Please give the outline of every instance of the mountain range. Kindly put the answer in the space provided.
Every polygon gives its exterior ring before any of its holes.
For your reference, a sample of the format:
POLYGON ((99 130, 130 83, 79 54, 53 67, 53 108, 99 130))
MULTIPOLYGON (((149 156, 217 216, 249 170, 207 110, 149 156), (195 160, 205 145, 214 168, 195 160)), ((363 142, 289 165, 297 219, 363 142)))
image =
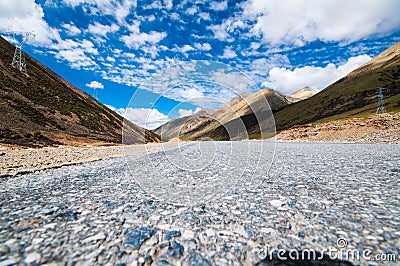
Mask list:
MULTIPOLYGON (((388 112, 400 112, 400 41, 368 62, 332 84, 318 93, 308 87, 303 88, 288 96, 271 89, 264 89, 252 95, 245 95, 237 96, 221 108, 206 117, 198 117, 194 120, 190 117, 182 118, 168 122, 156 130, 158 134, 169 136, 168 131, 174 123, 174 138, 179 138, 187 140, 197 140, 209 138, 216 140, 240 139, 248 136, 252 138, 263 138, 272 136, 273 132, 272 128, 263 128, 263 125, 275 124, 277 132, 296 126, 316 122, 324 122, 333 120, 368 116, 376 112, 378 90, 379 86, 385 88, 384 102, 388 112), (271 107, 272 113, 262 108, 265 98, 271 107), (246 129, 238 131, 237 136, 231 133, 242 126, 246 129), (186 126, 186 121, 191 121, 190 126, 186 126)), ((169 140, 168 136, 162 139, 169 140)))
POLYGON ((154 132, 161 136, 162 141, 167 141, 173 139, 200 139, 209 138, 221 140, 244 137, 247 133, 242 122, 239 118, 255 114, 263 116, 263 112, 273 114, 269 111, 276 111, 281 109, 288 105, 302 100, 315 95, 318 91, 305 87, 288 96, 272 89, 262 89, 253 94, 247 93, 236 96, 218 110, 214 111, 208 109, 197 112, 192 115, 180 118, 174 119, 157 128, 154 132))
POLYGON ((27 54, 26 61, 29 67, 26 75, 11 65, 15 47, 0 37, 0 110, 2 117, 0 125, 0 143, 5 143, 37 147, 46 145, 98 143, 121 143, 122 135, 127 136, 123 143, 137 143, 176 140, 237 140, 245 138, 268 138, 283 130, 300 125, 364 116, 375 113, 378 93, 377 88, 384 87, 384 102, 388 112, 400 112, 400 41, 363 65, 319 92, 307 87, 301 89, 290 95, 286 95, 272 89, 261 89, 253 94, 245 93, 234 98, 217 110, 203 109, 189 116, 174 119, 152 131, 144 129, 139 126, 127 121, 121 116, 108 108, 89 95, 70 84, 48 68, 27 54))

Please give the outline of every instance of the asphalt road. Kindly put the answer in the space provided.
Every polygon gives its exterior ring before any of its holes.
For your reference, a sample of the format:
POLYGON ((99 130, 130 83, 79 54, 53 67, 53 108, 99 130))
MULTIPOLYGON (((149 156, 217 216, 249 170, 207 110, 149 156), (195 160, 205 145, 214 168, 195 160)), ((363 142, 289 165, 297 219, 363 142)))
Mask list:
POLYGON ((0 179, 0 265, 24 264, 77 265, 85 264, 124 265, 138 264, 159 265, 238 265, 255 264, 271 249, 314 249, 321 252, 328 248, 339 248, 361 252, 370 249, 369 258, 347 258, 355 263, 367 264, 366 259, 373 259, 380 254, 394 254, 400 250, 400 169, 400 145, 329 144, 319 143, 276 143, 266 142, 208 142, 184 144, 179 147, 132 157, 113 159, 69 166, 13 177, 0 179))

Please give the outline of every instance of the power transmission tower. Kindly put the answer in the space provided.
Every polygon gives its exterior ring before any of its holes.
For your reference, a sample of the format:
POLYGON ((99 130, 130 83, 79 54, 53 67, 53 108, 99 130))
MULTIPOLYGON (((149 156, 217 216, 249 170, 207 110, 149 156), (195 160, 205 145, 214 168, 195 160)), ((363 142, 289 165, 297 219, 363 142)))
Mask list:
POLYGON ((21 32, 11 31, 13 32, 8 31, 7 34, 12 34, 17 42, 15 46, 16 46, 12 62, 12 66, 17 66, 18 69, 22 72, 26 73, 26 64, 22 49, 23 45, 27 42, 28 38, 31 36, 35 37, 35 34, 32 32, 21 32), (22 35, 22 40, 18 42, 16 36, 18 35, 22 35))
POLYGON ((384 99, 383 90, 386 90, 386 88, 378 88, 378 98, 377 109, 376 114, 380 113, 378 112, 385 113, 385 108, 384 99))

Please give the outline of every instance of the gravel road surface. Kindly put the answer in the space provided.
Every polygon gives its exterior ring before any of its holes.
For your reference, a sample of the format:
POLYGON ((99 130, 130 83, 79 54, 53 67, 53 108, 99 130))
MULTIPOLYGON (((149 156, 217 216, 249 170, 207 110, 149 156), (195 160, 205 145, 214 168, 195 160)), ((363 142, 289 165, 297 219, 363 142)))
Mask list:
MULTIPOLYGON (((372 260, 379 254, 395 254, 399 264, 400 236, 400 145, 331 144, 317 143, 277 143, 272 167, 273 143, 250 141, 246 142, 215 142, 190 143, 145 155, 110 159, 68 166, 0 179, 0 265, 95 265, 254 265, 272 249, 314 249, 318 251, 344 244, 343 248, 361 252, 368 249, 372 260)), ((366 260, 349 258, 355 264, 375 264, 366 260)))

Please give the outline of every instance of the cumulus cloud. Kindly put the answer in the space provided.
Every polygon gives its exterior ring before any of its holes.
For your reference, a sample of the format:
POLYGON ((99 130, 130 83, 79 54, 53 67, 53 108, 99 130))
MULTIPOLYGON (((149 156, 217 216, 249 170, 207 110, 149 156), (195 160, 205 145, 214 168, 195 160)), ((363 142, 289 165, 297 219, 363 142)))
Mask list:
POLYGON ((138 125, 143 127, 147 129, 154 129, 160 126, 169 120, 167 116, 156 109, 142 108, 127 108, 125 114, 125 118, 138 125))
POLYGON ((85 86, 86 86, 93 89, 103 89, 104 87, 105 86, 101 83, 97 81, 92 81, 89 83, 85 84, 85 86))
POLYGON ((180 109, 178 110, 179 116, 180 117, 184 117, 189 116, 193 114, 193 111, 189 109, 188 110, 184 109, 180 109))
POLYGON ((224 24, 217 25, 219 24, 215 25, 206 26, 208 27, 206 28, 212 31, 214 35, 213 37, 218 40, 225 42, 232 42, 235 40, 230 35, 227 30, 227 26, 224 24))
POLYGON ((186 10, 186 13, 190 15, 194 15, 198 10, 197 6, 193 6, 189 8, 186 10))
POLYGON ((207 21, 211 20, 211 18, 209 14, 210 13, 205 12, 201 12, 200 14, 199 12, 199 17, 197 21, 198 23, 202 20, 201 19, 205 21, 207 21))
POLYGON ((180 117, 190 116, 191 115, 201 110, 201 108, 197 107, 194 111, 190 109, 180 109, 178 110, 179 116, 180 117))
POLYGON ((199 44, 201 43, 195 43, 194 45, 196 49, 204 51, 208 51, 212 49, 211 45, 208 43, 199 44))
POLYGON ((97 35, 105 36, 107 33, 114 32, 119 30, 119 26, 115 24, 108 25, 104 25, 100 23, 96 22, 93 24, 89 25, 87 31, 92 34, 97 35))
POLYGON ((52 45, 50 53, 54 55, 57 60, 67 61, 72 68, 80 69, 82 68, 88 70, 95 70, 98 66, 96 62, 91 55, 98 55, 99 53, 97 49, 91 41, 87 40, 76 41, 69 39, 65 40, 61 40, 56 44, 52 45))
POLYGON ((233 51, 231 47, 226 47, 224 50, 224 54, 221 56, 219 57, 223 59, 228 59, 237 57, 237 55, 235 51, 233 51))
POLYGON ((302 45, 307 42, 319 39, 326 41, 355 41, 374 34, 381 34, 400 28, 400 18, 398 10, 400 10, 400 1, 396 0, 354 0, 350 1, 346 0, 331 1, 309 0, 285 1, 263 0, 265 1, 249 0, 243 4, 244 15, 257 21, 252 30, 254 34, 263 36, 264 40, 273 43, 282 43, 287 42, 302 45))
POLYGON ((140 21, 134 21, 131 25, 127 26, 131 33, 128 35, 124 35, 120 37, 120 40, 125 43, 126 46, 130 48, 134 48, 136 49, 146 44, 155 44, 159 42, 167 36, 167 33, 165 32, 150 31, 149 33, 143 32, 141 32, 139 27, 140 25, 140 21))
POLYGON ((169 119, 167 116, 156 109, 144 108, 130 108, 132 107, 124 108, 116 108, 109 105, 104 105, 113 111, 116 112, 125 118, 133 123, 142 127, 150 130, 155 129, 165 123, 169 121, 169 119))
POLYGON ((21 0, 19 1, 0 1, 0 31, 5 32, 10 30, 13 31, 32 32, 34 29, 35 38, 30 38, 29 42, 38 44, 39 45, 49 46, 53 41, 59 39, 60 37, 56 29, 51 28, 44 19, 44 13, 42 7, 33 0, 21 0))
POLYGON ((81 30, 74 25, 75 24, 71 22, 71 23, 62 24, 62 26, 66 31, 67 34, 71 36, 75 36, 81 33, 81 30))
POLYGON ((270 70, 268 80, 261 85, 264 87, 268 87, 280 90, 285 93, 289 94, 303 87, 308 86, 314 89, 319 90, 323 89, 329 85, 371 59, 368 55, 361 55, 359 56, 349 58, 346 63, 338 66, 334 64, 329 64, 324 67, 306 66, 291 70, 286 68, 281 68, 275 67, 270 70))
POLYGON ((83 5, 89 8, 90 13, 94 14, 109 15, 113 16, 119 23, 124 23, 125 19, 129 14, 132 9, 137 6, 137 0, 124 0, 120 1, 110 0, 63 0, 63 3, 74 8, 78 6, 83 5))
POLYGON ((228 1, 224 1, 220 2, 215 1, 210 3, 210 8, 215 11, 222 11, 226 9, 228 5, 227 2, 228 1))

